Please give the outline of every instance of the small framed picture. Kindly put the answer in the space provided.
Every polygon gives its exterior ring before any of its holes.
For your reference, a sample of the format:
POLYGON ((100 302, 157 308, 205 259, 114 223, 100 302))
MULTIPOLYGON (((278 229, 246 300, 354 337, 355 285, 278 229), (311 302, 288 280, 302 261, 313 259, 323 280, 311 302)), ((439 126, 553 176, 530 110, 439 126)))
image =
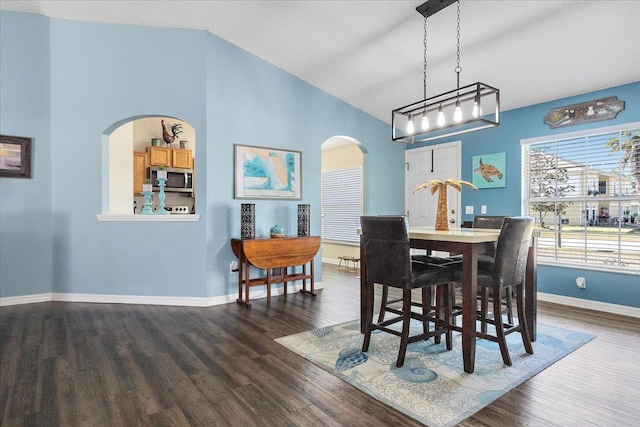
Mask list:
POLYGON ((472 160, 473 174, 472 183, 478 188, 495 188, 506 187, 506 153, 504 152, 498 153, 486 154, 478 156, 473 156, 472 160))
POLYGON ((30 138, 4 135, 0 135, 0 177, 31 178, 31 151, 32 139, 30 138))

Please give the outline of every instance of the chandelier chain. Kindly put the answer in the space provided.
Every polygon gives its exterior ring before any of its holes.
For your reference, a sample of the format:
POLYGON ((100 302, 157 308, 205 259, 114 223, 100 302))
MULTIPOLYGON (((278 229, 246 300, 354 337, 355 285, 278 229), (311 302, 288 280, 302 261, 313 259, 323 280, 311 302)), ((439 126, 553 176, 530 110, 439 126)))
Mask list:
POLYGON ((427 69, 427 18, 425 15, 424 20, 424 27, 423 50, 423 95, 424 95, 423 99, 426 99, 427 95, 427 83, 426 79, 427 69))
POLYGON ((459 80, 459 75, 462 70, 460 66, 460 0, 458 0, 457 3, 457 65, 455 71, 457 74, 457 83, 458 89, 460 85, 459 80))

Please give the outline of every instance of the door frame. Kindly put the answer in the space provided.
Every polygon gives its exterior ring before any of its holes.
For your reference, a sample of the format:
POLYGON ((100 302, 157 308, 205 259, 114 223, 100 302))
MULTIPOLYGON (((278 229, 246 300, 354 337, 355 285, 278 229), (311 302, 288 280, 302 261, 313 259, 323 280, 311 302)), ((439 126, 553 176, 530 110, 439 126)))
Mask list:
MULTIPOLYGON (((414 148, 412 148, 405 150, 405 215, 408 211, 409 207, 408 201, 413 189, 408 188, 409 180, 407 174, 407 167, 409 162, 408 155, 422 151, 431 151, 437 149, 448 148, 453 147, 457 148, 458 153, 458 157, 455 159, 457 163, 458 176, 452 178, 461 179, 462 171, 461 169, 462 141, 460 140, 414 148)), ((456 191, 455 190, 458 208, 455 214, 455 217, 457 228, 461 226, 462 211, 461 198, 461 192, 456 191)))

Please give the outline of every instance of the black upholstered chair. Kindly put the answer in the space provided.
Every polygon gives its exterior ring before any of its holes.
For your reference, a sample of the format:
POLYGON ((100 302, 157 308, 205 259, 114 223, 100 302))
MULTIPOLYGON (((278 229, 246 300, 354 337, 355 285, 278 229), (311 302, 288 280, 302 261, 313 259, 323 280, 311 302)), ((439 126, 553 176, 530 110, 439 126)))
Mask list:
MULTIPOLYGON (((471 228, 494 229, 501 229, 505 216, 487 215, 475 215, 471 228)), ((413 255, 414 261, 426 262, 434 264, 451 264, 455 262, 462 262, 462 255, 453 255, 449 257, 438 257, 430 255, 413 255)), ((489 303, 492 299, 492 294, 489 288, 479 289, 479 295, 481 310, 485 319, 487 316, 489 303)), ((495 253, 495 243, 493 247, 489 252, 478 255, 478 264, 494 263, 495 253)), ((507 314, 509 322, 513 322, 512 305, 512 297, 510 293, 506 293, 504 303, 505 307, 502 312, 507 314)), ((460 306, 456 304, 455 284, 450 290, 452 301, 454 316, 462 315, 462 311, 460 306)), ((381 310, 381 316, 383 316, 382 308, 386 308, 386 304, 390 304, 392 301, 387 302, 383 299, 381 310)), ((486 332, 487 325, 483 322, 482 327, 482 332, 486 332)))
MULTIPOLYGON (((483 215, 475 215, 472 228, 494 229, 501 229, 505 216, 483 215)), ((487 319, 489 302, 493 300, 493 294, 490 288, 485 287, 479 290, 480 301, 482 317, 487 319)), ((501 306, 501 313, 506 313, 509 323, 513 323, 512 297, 512 293, 505 291, 505 295, 500 297, 501 302, 503 303, 504 307, 501 306)), ((478 263, 481 268, 487 268, 486 263, 493 264, 495 257, 495 244, 493 249, 485 253, 478 255, 478 263)), ((487 333, 487 323, 481 323, 481 331, 487 333)))
MULTIPOLYGON (((535 222, 534 217, 506 217, 503 222, 497 243, 493 262, 478 262, 477 284, 480 289, 490 289, 493 296, 493 317, 489 318, 486 312, 478 311, 478 320, 482 323, 494 325, 496 334, 490 336, 484 329, 477 333, 478 337, 493 341, 499 344, 503 360, 506 365, 512 365, 506 341, 506 335, 516 332, 521 334, 526 353, 533 354, 533 349, 528 332, 524 310, 524 281, 528 252, 535 222), (514 292, 516 301, 518 322, 515 326, 513 320, 505 322, 502 315, 501 298, 495 298, 504 292, 514 292)), ((462 272, 461 263, 453 266, 457 282, 462 280, 462 272)), ((449 329, 459 330, 457 326, 449 324, 449 329)))
POLYGON ((401 367, 404 363, 407 345, 412 342, 446 335, 447 350, 452 348, 451 331, 446 328, 446 319, 450 318, 450 313, 444 309, 443 315, 439 315, 432 303, 431 291, 441 285, 444 300, 449 299, 448 286, 454 276, 454 271, 444 266, 411 261, 407 219, 403 216, 361 216, 361 223, 366 285, 372 287, 376 284, 402 289, 402 308, 398 315, 385 321, 373 323, 373 311, 368 313, 365 322, 365 334, 362 351, 367 352, 370 344, 372 331, 379 330, 402 337, 400 344, 396 366, 401 367), (422 295, 421 312, 412 311, 411 293, 413 289, 421 289, 422 295), (409 337, 410 319, 422 321, 422 333, 409 337), (388 327, 396 322, 402 322, 401 332, 388 327), (430 321, 434 325, 433 330, 428 329, 430 321))

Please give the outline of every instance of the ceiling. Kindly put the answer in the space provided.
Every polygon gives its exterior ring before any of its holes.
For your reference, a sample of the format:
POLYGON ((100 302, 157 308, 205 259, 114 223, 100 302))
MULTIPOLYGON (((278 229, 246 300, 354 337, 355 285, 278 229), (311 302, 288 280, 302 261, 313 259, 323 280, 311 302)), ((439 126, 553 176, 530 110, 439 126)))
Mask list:
MULTIPOLYGON (((388 123, 391 119, 391 110, 423 99, 423 17, 414 9, 424 1, 381 0, 229 1, 83 1, 1 0, 1 10, 32 12, 63 19, 207 30, 364 111, 388 123)), ((640 80, 640 1, 523 1, 461 0, 461 86, 479 81, 500 89, 502 111, 640 80)), ((452 5, 428 18, 427 61, 427 95, 432 96, 454 89, 456 84, 456 6, 452 5)))

